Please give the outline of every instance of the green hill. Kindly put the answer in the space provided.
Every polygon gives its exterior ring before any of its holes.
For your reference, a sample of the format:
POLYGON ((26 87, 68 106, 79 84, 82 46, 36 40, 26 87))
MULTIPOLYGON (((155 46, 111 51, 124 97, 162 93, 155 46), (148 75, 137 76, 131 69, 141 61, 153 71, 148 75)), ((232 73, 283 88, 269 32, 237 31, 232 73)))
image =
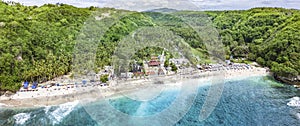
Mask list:
MULTIPOLYGON (((91 35, 98 35, 95 33, 83 33, 81 32, 86 21, 90 19, 91 14, 96 10, 100 13, 110 13, 110 19, 104 22, 110 23, 114 19, 125 13, 124 17, 113 24, 103 35, 96 40, 89 40, 98 42, 96 58, 95 68, 111 64, 111 57, 119 41, 126 36, 131 34, 140 27, 166 27, 175 34, 183 38, 193 52, 191 58, 194 58, 193 62, 202 64, 209 62, 209 55, 204 43, 205 38, 201 38, 194 29, 184 23, 184 21, 169 14, 153 12, 134 12, 123 10, 119 10, 108 8, 77 8, 69 5, 61 4, 54 5, 48 4, 40 7, 34 6, 23 6, 19 4, 9 5, 0 1, 0 90, 9 90, 14 91, 18 90, 22 81, 37 81, 41 82, 46 81, 58 76, 66 74, 72 70, 72 63, 74 47, 78 43, 91 35)), ((254 9, 243 11, 225 11, 205 12, 212 21, 213 26, 217 28, 221 36, 222 41, 225 46, 227 58, 231 55, 236 58, 246 58, 249 60, 256 61, 261 65, 270 67, 277 76, 292 77, 299 75, 300 71, 299 67, 300 61, 299 33, 300 27, 300 12, 297 10, 291 10, 279 8, 254 8, 254 9)), ((197 19, 204 12, 181 12, 179 11, 172 14, 193 16, 197 19)), ((145 56, 148 49, 141 51, 137 55, 145 56)), ((154 48, 149 52, 161 52, 161 48, 154 48)), ((102 28, 100 24, 95 23, 96 28, 102 28)))
POLYGON ((220 29, 220 34, 221 34, 223 43, 227 46, 227 54, 233 55, 235 58, 242 57, 248 58, 249 60, 256 61, 260 64, 264 66, 270 67, 275 76, 281 76, 291 78, 295 78, 299 75, 300 71, 300 42, 299 37, 300 25, 299 23, 300 19, 299 17, 300 11, 296 10, 292 10, 280 8, 255 8, 250 10, 244 11, 237 11, 213 12, 208 12, 213 19, 214 24, 220 29))

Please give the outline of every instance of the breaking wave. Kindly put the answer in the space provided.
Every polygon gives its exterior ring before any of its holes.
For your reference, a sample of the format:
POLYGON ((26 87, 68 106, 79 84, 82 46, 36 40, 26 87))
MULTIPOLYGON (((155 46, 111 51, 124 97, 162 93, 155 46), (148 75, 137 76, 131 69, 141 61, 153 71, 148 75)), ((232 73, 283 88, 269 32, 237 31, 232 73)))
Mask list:
POLYGON ((294 97, 290 99, 290 101, 286 104, 289 106, 300 107, 300 97, 294 97))
POLYGON ((75 102, 70 102, 63 104, 59 105, 58 108, 57 108, 53 111, 51 113, 50 109, 49 111, 50 107, 45 107, 44 111, 45 111, 46 114, 49 114, 49 119, 51 119, 54 125, 55 124, 59 124, 62 120, 65 117, 71 113, 79 103, 79 101, 73 101, 75 102))
POLYGON ((15 118, 15 123, 18 124, 22 125, 23 124, 29 119, 30 119, 31 113, 20 113, 13 116, 14 120, 15 118))

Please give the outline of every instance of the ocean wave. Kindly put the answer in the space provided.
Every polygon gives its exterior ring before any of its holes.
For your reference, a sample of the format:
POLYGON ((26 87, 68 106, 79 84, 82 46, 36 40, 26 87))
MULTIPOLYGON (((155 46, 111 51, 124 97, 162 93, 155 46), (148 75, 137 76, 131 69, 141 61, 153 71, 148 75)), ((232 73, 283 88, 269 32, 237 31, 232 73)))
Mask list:
POLYGON ((44 109, 45 113, 47 114, 49 111, 51 107, 52 106, 46 106, 44 109))
POLYGON ((294 97, 290 99, 290 101, 286 104, 289 106, 300 107, 300 97, 294 97))
POLYGON ((295 116, 296 116, 299 121, 300 119, 300 113, 296 113, 295 116))
POLYGON ((13 117, 16 121, 15 120, 16 124, 20 124, 21 125, 25 123, 29 118, 30 120, 30 117, 31 113, 20 113, 13 116, 13 117))
POLYGON ((52 120, 53 124, 57 124, 60 123, 63 118, 70 114, 79 103, 79 101, 73 101, 75 102, 70 102, 63 104, 59 105, 58 108, 55 109, 55 110, 51 112, 49 111, 50 107, 45 107, 44 111, 45 111, 46 114, 50 113, 49 116, 50 119, 52 120))

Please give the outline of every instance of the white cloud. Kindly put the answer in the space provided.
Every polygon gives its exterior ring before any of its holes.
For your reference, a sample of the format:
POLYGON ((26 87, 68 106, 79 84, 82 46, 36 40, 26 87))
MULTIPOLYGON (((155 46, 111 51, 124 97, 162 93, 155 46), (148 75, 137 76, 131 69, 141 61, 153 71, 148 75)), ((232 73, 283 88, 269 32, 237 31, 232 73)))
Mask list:
POLYGON ((186 0, 115 0, 107 2, 106 6, 120 8, 125 9, 142 11, 145 10, 149 10, 157 8, 173 8, 181 10, 193 10, 197 9, 197 6, 191 2, 186 0))
POLYGON ((91 6, 104 7, 111 7, 123 9, 134 10, 140 11, 166 7, 171 8, 183 10, 231 10, 248 9, 256 7, 278 7, 291 8, 300 9, 300 2, 297 0, 8 0, 13 1, 21 3, 25 5, 37 5, 39 6, 48 3, 53 3, 51 4, 60 3, 70 4, 79 7, 87 7, 91 6))

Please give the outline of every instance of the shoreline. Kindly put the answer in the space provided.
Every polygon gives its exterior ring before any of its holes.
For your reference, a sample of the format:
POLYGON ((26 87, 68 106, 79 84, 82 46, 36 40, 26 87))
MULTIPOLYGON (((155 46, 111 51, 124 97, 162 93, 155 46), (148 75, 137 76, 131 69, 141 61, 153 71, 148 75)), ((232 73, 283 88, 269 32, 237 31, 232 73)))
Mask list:
POLYGON ((235 79, 239 80, 244 79, 249 77, 260 76, 266 76, 271 74, 264 68, 256 67, 251 68, 253 69, 233 70, 220 71, 204 72, 198 72, 186 75, 176 75, 164 76, 151 79, 144 79, 121 81, 114 81, 113 86, 101 87, 81 87, 72 89, 64 90, 58 90, 51 92, 43 92, 49 95, 43 96, 36 96, 37 93, 42 93, 43 90, 41 90, 34 92, 19 92, 9 97, 1 96, 0 101, 0 108, 32 108, 39 107, 54 106, 69 102, 77 101, 83 101, 86 103, 92 102, 98 100, 109 98, 117 97, 127 93, 136 92, 136 90, 155 88, 157 88, 160 86, 164 86, 171 87, 178 86, 177 82, 182 82, 193 79, 199 80, 205 82, 210 80, 214 80, 215 77, 220 77, 226 81, 231 79, 235 79), (28 97, 21 96, 26 94, 30 96, 28 97), (163 80, 161 84, 159 79, 163 80), (159 82, 158 84, 155 82, 159 82), (48 93, 52 93, 51 95, 48 93))

